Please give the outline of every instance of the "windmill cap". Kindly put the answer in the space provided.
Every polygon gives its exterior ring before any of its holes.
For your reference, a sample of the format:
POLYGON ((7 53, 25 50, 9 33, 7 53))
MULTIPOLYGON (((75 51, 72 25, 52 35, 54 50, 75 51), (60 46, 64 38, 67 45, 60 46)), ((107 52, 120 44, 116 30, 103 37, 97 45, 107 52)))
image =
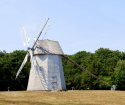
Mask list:
POLYGON ((34 52, 34 54, 50 54, 63 55, 64 54, 62 50, 58 41, 55 41, 46 39, 44 40, 38 40, 36 44, 36 48, 34 52))

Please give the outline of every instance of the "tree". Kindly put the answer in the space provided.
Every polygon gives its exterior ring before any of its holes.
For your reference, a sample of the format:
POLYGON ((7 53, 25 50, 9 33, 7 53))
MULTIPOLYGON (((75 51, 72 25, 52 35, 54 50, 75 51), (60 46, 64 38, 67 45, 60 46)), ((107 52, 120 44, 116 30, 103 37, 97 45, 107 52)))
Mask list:
POLYGON ((125 90, 125 84, 124 86, 125 82, 125 60, 119 60, 117 63, 117 64, 114 70, 115 70, 113 75, 112 78, 112 84, 116 85, 117 87, 117 89, 124 90, 125 90))
POLYGON ((0 90, 4 90, 4 91, 8 89, 9 86, 10 88, 10 90, 21 90, 25 88, 26 90, 28 77, 30 66, 29 68, 30 64, 29 61, 26 66, 25 64, 25 66, 18 79, 19 80, 15 80, 16 73, 18 70, 23 60, 26 53, 26 51, 20 50, 18 51, 14 51, 10 53, 6 53, 4 50, 4 52, 0 52, 0 85, 1 83, 0 88, 0 90))
MULTIPOLYGON (((95 53, 92 53, 84 51, 77 52, 76 54, 70 55, 68 57, 76 62, 85 69, 83 70, 79 69, 76 65, 72 64, 71 62, 66 59, 63 59, 64 74, 65 76, 66 83, 67 89, 72 89, 73 86, 76 89, 110 89, 111 85, 117 85, 117 88, 120 89, 125 89, 125 86, 122 84, 125 84, 125 52, 115 51, 105 48, 101 48, 97 50, 96 49, 95 53), (97 77, 96 78, 92 75, 91 74, 91 73, 95 75, 97 77)), ((22 90, 26 89, 28 81, 30 66, 30 62, 27 62, 27 63, 24 67, 17 80, 15 80, 15 76, 25 56, 26 52, 27 51, 21 50, 17 50, 10 53, 8 53, 5 51, 0 51, 0 90, 7 90, 8 87, 10 87, 10 90, 22 90)))
POLYGON ((111 76, 114 71, 114 68, 117 63, 117 61, 118 61, 123 58, 122 57, 123 54, 121 52, 117 51, 113 51, 109 49, 105 48, 101 48, 97 50, 96 50, 95 54, 100 61, 101 65, 101 72, 103 76, 111 76))

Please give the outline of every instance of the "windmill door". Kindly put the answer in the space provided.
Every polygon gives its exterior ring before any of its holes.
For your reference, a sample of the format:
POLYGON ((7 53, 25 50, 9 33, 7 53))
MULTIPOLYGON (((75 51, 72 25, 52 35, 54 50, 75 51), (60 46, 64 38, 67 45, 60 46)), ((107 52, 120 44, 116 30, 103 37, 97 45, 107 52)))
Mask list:
POLYGON ((52 90, 57 90, 58 88, 57 80, 57 76, 52 76, 52 82, 51 80, 52 90))

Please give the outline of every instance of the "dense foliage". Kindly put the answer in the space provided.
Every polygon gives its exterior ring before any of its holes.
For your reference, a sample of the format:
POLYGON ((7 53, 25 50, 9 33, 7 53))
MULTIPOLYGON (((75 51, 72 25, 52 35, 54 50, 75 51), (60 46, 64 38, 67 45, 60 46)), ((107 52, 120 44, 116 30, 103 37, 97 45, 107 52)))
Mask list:
POLYGON ((26 53, 26 52, 22 50, 20 51, 15 51, 11 53, 6 53, 5 51, 1 51, 0 54, 0 90, 4 90, 4 91, 9 89, 12 90, 19 90, 26 89, 28 77, 29 73, 30 63, 29 61, 26 66, 25 66, 23 71, 21 73, 19 79, 15 80, 15 76, 18 69, 19 69, 20 65, 22 62, 26 53))
MULTIPOLYGON (((125 90, 125 53, 123 52, 117 51, 113 51, 109 49, 104 48, 100 48, 94 53, 87 52, 85 51, 81 51, 73 55, 69 55, 69 58, 73 60, 83 67, 83 70, 79 69, 76 65, 73 64, 68 60, 64 58, 63 57, 63 62, 65 78, 67 87, 67 89, 72 89, 72 87, 76 89, 110 89, 112 85, 116 85, 118 90, 125 90)), ((18 50, 10 53, 6 53, 5 51, 0 51, 0 90, 9 90, 7 89, 14 90, 22 90, 26 89, 27 85, 29 72, 30 68, 30 62, 28 62, 22 71, 18 79, 16 80, 15 81, 15 76, 18 69, 23 60, 26 53, 27 52, 22 50, 18 50)))
POLYGON ((117 89, 124 90, 125 90, 125 53, 123 52, 117 51, 113 51, 108 49, 100 48, 94 53, 90 53, 85 51, 82 51, 70 56, 70 58, 74 60, 80 65, 84 68, 84 71, 82 71, 78 68, 76 67, 67 60, 65 58, 64 63, 64 69, 67 86, 68 89, 71 89, 71 87, 75 87, 75 89, 110 89, 112 85, 116 85, 117 87, 117 89), (92 74, 96 75, 96 79, 93 75, 92 74))

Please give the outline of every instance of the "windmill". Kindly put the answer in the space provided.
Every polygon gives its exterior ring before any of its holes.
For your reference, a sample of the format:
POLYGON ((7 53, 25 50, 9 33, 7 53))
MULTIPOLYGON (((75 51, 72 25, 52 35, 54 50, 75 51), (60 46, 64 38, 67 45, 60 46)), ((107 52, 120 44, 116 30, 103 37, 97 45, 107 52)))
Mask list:
MULTIPOLYGON (((27 47, 28 45, 27 53, 16 75, 16 79, 25 65, 29 57, 30 57, 31 64, 31 68, 30 71, 28 84, 27 88, 28 92, 30 90, 66 90, 66 87, 64 75, 63 71, 62 60, 61 58, 63 57, 67 59, 72 63, 77 66, 80 70, 85 71, 85 69, 81 66, 71 59, 66 55, 65 56, 58 42, 57 41, 47 40, 39 40, 40 37, 49 20, 49 18, 48 18, 42 29, 38 35, 38 36, 33 45, 30 49, 29 44, 29 39, 27 36, 25 31, 24 31, 26 42, 27 47)), ((86 73, 87 71, 90 75, 99 80, 101 80, 100 78, 86 70, 86 73)), ((103 79, 102 81, 104 82, 103 79)))
MULTIPOLYGON (((47 40, 39 40, 39 38, 41 35, 49 20, 49 17, 48 19, 44 25, 38 36, 33 45, 31 48, 28 47, 27 53, 16 75, 16 79, 17 78, 23 68, 28 60, 28 59, 30 56, 31 66, 29 77, 28 83, 27 90, 66 90, 66 88, 64 76, 62 63, 61 56, 63 53, 63 52, 58 42, 57 41, 47 40)), ((26 36, 26 43, 28 46, 28 39, 26 36)), ((26 34, 25 32, 24 30, 24 34, 26 34)))

